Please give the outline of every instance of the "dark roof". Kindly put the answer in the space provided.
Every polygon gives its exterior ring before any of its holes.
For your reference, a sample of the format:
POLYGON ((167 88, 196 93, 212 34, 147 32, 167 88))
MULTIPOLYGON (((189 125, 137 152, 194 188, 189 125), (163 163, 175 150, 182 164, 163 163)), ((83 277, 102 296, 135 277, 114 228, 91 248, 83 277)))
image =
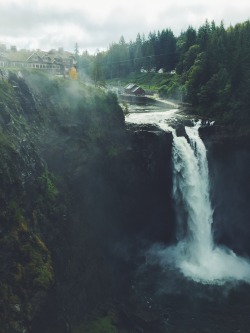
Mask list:
POLYGON ((136 87, 138 87, 136 84, 132 83, 128 84, 125 88, 127 90, 131 90, 136 87))
POLYGON ((25 62, 32 61, 32 56, 37 56, 40 62, 44 60, 42 59, 48 56, 48 60, 45 62, 50 62, 52 63, 56 61, 62 62, 65 59, 69 59, 69 58, 73 59, 75 58, 73 54, 69 52, 65 51, 62 51, 52 50, 48 52, 39 50, 35 51, 23 50, 17 51, 13 51, 9 50, 5 52, 2 52, 1 55, 5 57, 9 60, 15 62, 25 62))
POLYGON ((7 58, 11 61, 15 61, 26 62, 28 58, 32 55, 33 52, 31 51, 25 50, 22 50, 18 51, 9 51, 5 53, 7 58))
POLYGON ((145 92, 144 89, 138 86, 136 86, 136 87, 132 89, 132 91, 133 93, 139 90, 143 91, 144 92, 145 92))

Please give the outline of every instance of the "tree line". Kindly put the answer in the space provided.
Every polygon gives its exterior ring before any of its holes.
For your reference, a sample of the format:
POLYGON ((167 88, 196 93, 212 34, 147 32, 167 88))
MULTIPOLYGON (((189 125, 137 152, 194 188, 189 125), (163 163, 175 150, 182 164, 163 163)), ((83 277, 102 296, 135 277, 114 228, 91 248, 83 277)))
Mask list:
POLYGON ((84 69, 86 73, 95 81, 98 77, 99 81, 117 78, 122 78, 133 72, 150 71, 157 71, 162 68, 165 71, 169 71, 175 68, 178 59, 176 49, 176 38, 170 28, 157 33, 149 33, 148 38, 138 33, 135 41, 126 42, 123 36, 120 39, 118 43, 112 42, 106 51, 101 52, 97 51, 96 55, 90 55, 86 50, 80 57, 77 53, 78 64, 80 69, 84 69))
POLYGON ((183 102, 189 103, 200 113, 230 121, 235 120, 241 121, 250 120, 250 20, 225 29, 223 23, 216 25, 214 21, 210 22, 207 21, 197 29, 190 26, 176 38, 170 29, 149 33, 148 37, 138 34, 135 41, 126 42, 122 36, 118 43, 113 42, 105 52, 98 52, 93 56, 86 51, 78 58, 79 67, 84 69, 87 74, 96 82, 103 82, 110 79, 126 77, 128 74, 149 71, 157 72, 161 70, 168 73, 174 70, 176 74, 173 78, 159 89, 159 93, 164 97, 181 98, 183 102))

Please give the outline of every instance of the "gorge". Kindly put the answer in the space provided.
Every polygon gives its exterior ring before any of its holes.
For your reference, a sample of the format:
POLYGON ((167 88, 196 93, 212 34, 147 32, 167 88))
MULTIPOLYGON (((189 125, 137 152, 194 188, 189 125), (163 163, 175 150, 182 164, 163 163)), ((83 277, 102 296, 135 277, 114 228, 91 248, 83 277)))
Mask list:
POLYGON ((0 332, 58 333, 65 332, 79 333, 118 332, 198 332, 247 332, 249 325, 250 295, 249 281, 250 233, 248 200, 250 191, 250 149, 248 133, 220 125, 207 126, 204 121, 199 128, 193 125, 192 120, 178 111, 170 110, 164 112, 130 113, 125 119, 115 95, 81 83, 48 77, 39 73, 7 71, 1 82, 0 118, 1 134, 0 154, 1 238, 0 332), (223 253, 223 260, 209 263, 213 251, 223 253), (198 264, 186 266, 183 259, 190 255, 198 264), (203 273, 194 271, 200 264, 199 259, 206 263, 203 273), (198 227, 200 214, 204 214, 205 225, 198 227), (202 173, 192 168, 203 163, 202 173), (201 187, 186 186, 188 180, 201 187), (196 245, 189 247, 196 238, 196 245), (179 254, 182 259, 176 265, 179 254), (180 220, 187 222, 180 225, 180 220))

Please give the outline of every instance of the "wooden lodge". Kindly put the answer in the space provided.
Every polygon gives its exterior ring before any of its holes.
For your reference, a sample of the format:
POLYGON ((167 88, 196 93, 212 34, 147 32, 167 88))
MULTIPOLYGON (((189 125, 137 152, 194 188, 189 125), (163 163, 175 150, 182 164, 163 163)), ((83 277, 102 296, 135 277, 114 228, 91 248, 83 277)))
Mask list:
POLYGON ((59 75, 59 74, 63 75, 68 72, 71 67, 76 63, 75 57, 72 53, 65 51, 61 48, 57 50, 53 49, 47 52, 39 50, 34 51, 24 50, 17 51, 16 47, 12 46, 8 51, 4 45, 0 45, 0 68, 18 68, 37 69, 59 75))
POLYGON ((135 84, 131 83, 127 85, 124 89, 124 93, 127 94, 137 96, 145 96, 145 90, 143 89, 139 86, 135 84))

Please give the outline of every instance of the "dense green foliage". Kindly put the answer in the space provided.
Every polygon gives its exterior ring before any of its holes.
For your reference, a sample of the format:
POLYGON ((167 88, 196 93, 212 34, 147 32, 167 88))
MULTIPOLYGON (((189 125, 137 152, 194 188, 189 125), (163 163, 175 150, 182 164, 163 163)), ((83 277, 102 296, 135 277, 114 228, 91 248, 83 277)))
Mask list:
POLYGON ((84 69, 86 74, 88 75, 96 82, 97 78, 101 81, 104 79, 111 79, 119 77, 123 77, 132 72, 140 72, 143 68, 144 72, 157 71, 162 68, 166 71, 170 71, 175 68, 177 63, 176 40, 171 30, 167 29, 157 33, 150 33, 147 39, 139 34, 138 34, 135 42, 126 43, 123 35, 118 43, 113 42, 106 52, 99 52, 94 56, 90 56, 86 51, 79 58, 79 68, 84 69))
POLYGON ((249 112, 250 106, 249 91, 250 69, 250 21, 225 29, 223 25, 217 26, 213 23, 206 22, 197 32, 193 31, 191 36, 191 27, 182 37, 183 41, 189 45, 178 64, 177 71, 186 90, 185 100, 195 106, 199 113, 218 118, 225 121, 233 121, 244 122, 250 120, 250 116, 249 112), (192 35, 191 42, 189 40, 192 35))
POLYGON ((96 81, 111 80, 115 78, 128 78, 136 73, 147 72, 146 74, 157 73, 160 69, 173 75, 162 84, 158 85, 159 93, 161 97, 178 99, 192 105, 194 111, 207 117, 211 117, 226 121, 233 121, 244 122, 250 120, 250 90, 250 20, 225 29, 222 23, 218 26, 213 22, 206 22, 196 30, 191 27, 181 33, 179 37, 174 36, 171 30, 167 29, 157 33, 150 33, 147 39, 139 34, 134 42, 126 43, 123 37, 116 43, 112 43, 106 52, 100 52, 94 57, 85 52, 79 59, 79 66, 96 81), (93 78, 93 67, 95 74, 93 78))
POLYGON ((147 94, 159 93, 160 97, 165 97, 167 91, 171 96, 171 98, 176 98, 174 99, 179 100, 179 94, 180 89, 179 82, 179 78, 175 75, 168 73, 164 73, 158 74, 160 73, 149 72, 139 73, 132 72, 125 77, 108 80, 108 84, 111 86, 123 87, 132 82, 140 86, 145 90, 147 94), (175 97, 174 90, 175 89, 176 95, 175 97))

